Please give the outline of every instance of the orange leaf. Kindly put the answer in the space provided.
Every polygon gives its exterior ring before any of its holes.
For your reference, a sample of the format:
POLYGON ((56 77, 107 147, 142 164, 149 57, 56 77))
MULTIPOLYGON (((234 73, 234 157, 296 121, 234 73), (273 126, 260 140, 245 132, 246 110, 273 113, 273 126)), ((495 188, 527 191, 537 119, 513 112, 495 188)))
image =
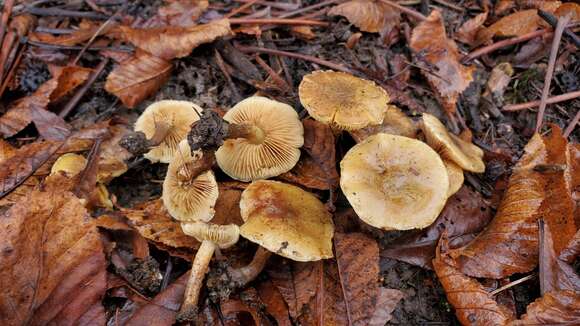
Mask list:
POLYGON ((468 67, 459 63, 460 55, 456 43, 447 37, 441 14, 438 10, 433 10, 429 17, 413 29, 410 45, 412 49, 418 57, 425 61, 431 66, 435 67, 436 71, 430 72, 422 71, 438 96, 441 103, 447 112, 451 113, 455 112, 458 96, 466 89, 473 79, 474 67, 468 67))
POLYGON ((495 36, 518 36, 535 31, 539 26, 541 19, 537 14, 537 10, 533 9, 516 12, 502 18, 490 26, 479 31, 477 35, 477 41, 475 45, 479 45, 490 40, 495 36))
POLYGON ((328 13, 328 15, 338 15, 346 17, 348 21, 363 31, 375 33, 379 32, 383 35, 389 34, 392 29, 398 27, 400 23, 400 11, 377 0, 352 0, 333 7, 328 13))
POLYGON ((508 324, 511 326, 538 325, 580 325, 580 295, 573 291, 565 290, 561 291, 550 292, 528 305, 526 314, 523 315, 521 319, 508 324))
POLYGON ((105 86, 106 91, 113 94, 119 98, 126 107, 133 108, 145 99, 153 94, 168 80, 173 65, 169 62, 143 51, 137 51, 132 58, 123 62, 112 71, 107 78, 105 86))
POLYGON ((541 294, 545 294, 549 292, 560 290, 568 290, 580 292, 580 279, 573 267, 566 262, 558 258, 554 250, 554 239, 550 230, 550 226, 541 222, 540 225, 540 254, 539 261, 541 294))
POLYGON ((488 16, 488 11, 481 13, 472 18, 468 20, 459 28, 455 34, 456 39, 461 42, 467 44, 472 44, 475 40, 476 36, 478 32, 482 27, 488 16))

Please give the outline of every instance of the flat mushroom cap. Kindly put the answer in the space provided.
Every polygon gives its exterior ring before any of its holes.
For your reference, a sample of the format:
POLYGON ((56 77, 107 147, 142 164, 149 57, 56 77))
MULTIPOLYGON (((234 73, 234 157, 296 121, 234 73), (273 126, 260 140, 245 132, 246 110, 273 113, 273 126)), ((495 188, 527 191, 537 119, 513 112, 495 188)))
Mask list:
POLYGON ((156 123, 160 121, 170 124, 169 132, 161 144, 151 149, 148 153, 143 156, 153 162, 169 163, 172 159, 177 149, 179 142, 185 138, 190 129, 191 124, 200 119, 194 110, 196 110, 201 114, 203 109, 194 103, 186 101, 168 100, 163 100, 154 103, 147 107, 135 123, 134 130, 143 132, 148 139, 151 139, 155 133, 156 123))
POLYGON ((331 215, 317 198, 300 188, 280 182, 263 180, 254 182, 248 186, 242 194, 240 203, 241 215, 245 222, 240 229, 242 236, 281 256, 297 261, 313 261, 333 257, 332 246, 332 240, 334 229, 331 215))
POLYGON ((228 139, 215 153, 217 163, 224 172, 234 179, 246 182, 259 179, 264 179, 277 176, 290 170, 295 166, 300 157, 300 148, 304 143, 303 126, 295 110, 289 105, 261 97, 254 96, 246 99, 238 103, 223 116, 224 120, 234 124, 250 123, 261 129, 263 133, 263 141, 256 143, 244 138, 228 139))
POLYGON ((221 225, 199 222, 192 223, 181 223, 181 227, 184 233, 195 238, 200 242, 208 240, 214 242, 220 249, 226 249, 237 243, 239 239, 239 228, 236 224, 221 225))
POLYGON ((414 122, 402 111, 397 107, 393 105, 388 105, 382 123, 378 125, 372 125, 356 130, 349 131, 350 134, 357 143, 362 141, 372 135, 379 133, 384 133, 408 137, 411 138, 416 138, 418 129, 414 122))
POLYGON ((169 164, 167 173, 163 185, 163 189, 162 198, 164 205, 172 217, 183 222, 195 222, 199 221, 206 222, 211 220, 215 214, 214 207, 217 200, 219 192, 218 187, 213 171, 210 170, 201 174, 193 180, 185 183, 179 180, 179 173, 185 171, 184 167, 188 163, 196 161, 198 157, 193 157, 186 139, 179 143, 178 151, 173 160, 169 164))
POLYGON ((417 228, 423 228, 433 223, 441 211, 446 202, 449 183, 447 172, 443 162, 438 154, 426 144, 417 140, 400 136, 379 133, 368 138, 350 149, 341 162, 341 177, 340 184, 343 192, 359 217, 365 222, 373 226, 387 230, 405 230, 417 228))
POLYGON ((464 182, 464 178, 463 169, 453 162, 448 160, 443 160, 444 163, 447 170, 448 175, 449 179, 449 187, 447 195, 449 197, 456 193, 460 189, 464 182))
POLYGON ((485 171, 485 165, 483 161, 484 153, 480 148, 471 143, 467 142, 448 132, 446 128, 441 121, 431 114, 424 113, 422 119, 421 127, 426 139, 427 143, 440 154, 443 158, 454 162, 463 169, 472 172, 481 173, 485 171))
POLYGON ((383 116, 390 98, 385 90, 371 81, 359 78, 347 73, 331 71, 316 71, 304 76, 299 86, 299 97, 302 104, 313 118, 321 122, 332 125, 345 130, 356 130, 367 126, 380 124, 383 120, 383 116))

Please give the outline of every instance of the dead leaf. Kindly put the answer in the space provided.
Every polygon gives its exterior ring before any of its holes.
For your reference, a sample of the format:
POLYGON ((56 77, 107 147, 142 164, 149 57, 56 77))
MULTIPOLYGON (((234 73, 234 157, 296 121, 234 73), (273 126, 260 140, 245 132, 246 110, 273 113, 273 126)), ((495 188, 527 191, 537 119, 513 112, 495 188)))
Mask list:
POLYGON ((290 30, 291 34, 302 40, 308 41, 312 40, 316 38, 316 34, 313 32, 311 27, 309 26, 292 26, 290 30))
POLYGON ((474 67, 461 65, 459 61, 460 56, 456 43, 451 39, 447 38, 444 23, 441 14, 438 10, 433 10, 427 19, 423 21, 413 29, 410 46, 418 60, 426 62, 429 66, 422 71, 434 90, 444 108, 448 114, 455 112, 458 98, 461 93, 466 89, 473 79, 474 67))
POLYGON ((168 79, 173 66, 170 62, 157 57, 143 51, 136 51, 133 57, 117 66, 108 76, 105 86, 106 91, 113 94, 119 98, 126 107, 133 108, 147 98, 156 92, 168 79))
POLYGON ((160 26, 171 26, 190 27, 196 25, 196 21, 204 12, 208 8, 209 4, 207 0, 178 0, 170 2, 166 5, 159 8, 157 16, 159 16, 161 22, 160 26))
POLYGON ((128 169, 128 168, 125 162, 132 157, 132 154, 130 153, 124 148, 119 145, 119 141, 124 135, 130 131, 125 125, 116 124, 109 127, 109 136, 102 143, 100 149, 98 161, 98 172, 97 181, 104 184, 125 173, 128 169))
POLYGON ((475 236, 480 231, 487 225, 492 218, 492 210, 489 202, 482 197, 481 194, 472 190, 468 186, 464 186, 455 194, 449 198, 442 212, 434 223, 426 229, 406 234, 395 240, 389 245, 385 249, 381 250, 381 256, 399 260, 425 268, 432 268, 432 260, 435 255, 435 250, 441 234, 445 229, 450 239, 450 244, 451 248, 455 248, 463 246, 470 242, 475 236))
POLYGON ((566 290, 575 291, 580 293, 580 279, 573 267, 566 262, 559 259, 554 249, 554 243, 551 231, 550 230, 550 226, 540 221, 540 242, 539 265, 540 285, 542 294, 560 290, 566 290))
POLYGON ((253 325, 258 326, 263 324, 260 311, 258 310, 260 303, 259 302, 251 302, 255 299, 259 300, 254 288, 250 288, 241 293, 244 297, 244 301, 237 299, 230 299, 220 304, 221 310, 224 316, 224 323, 227 325, 253 325), (248 319, 246 315, 250 315, 248 319))
POLYGON ((560 256, 559 258, 564 261, 570 264, 572 264, 576 258, 580 255, 580 228, 576 233, 574 237, 570 241, 566 247, 561 251, 560 256))
POLYGON ((0 285, 3 289, 0 295, 0 319, 4 325, 15 325, 78 324, 85 314, 89 314, 92 318, 98 317, 100 324, 104 323, 104 310, 95 316, 94 305, 99 304, 106 290, 106 264, 99 233, 93 221, 84 207, 74 195, 53 188, 46 191, 34 190, 26 200, 15 204, 0 219, 0 245, 4 257, 0 262, 0 285))
POLYGON ((513 322, 508 325, 513 326, 536 325, 576 325, 580 324, 580 297, 577 292, 566 290, 562 291, 550 292, 528 305, 526 314, 523 315, 521 319, 513 322))
POLYGON ((112 32, 111 36, 118 38, 131 43, 137 47, 161 59, 168 60, 184 57, 190 54, 193 49, 202 44, 211 42, 221 37, 228 35, 232 33, 228 19, 221 19, 204 24, 188 27, 183 27, 173 26, 160 28, 138 29, 126 26, 121 26, 112 32))
POLYGON ((288 308, 281 294, 271 281, 266 281, 259 284, 257 288, 261 299, 266 305, 266 311, 275 318, 276 321, 279 326, 291 326, 292 324, 289 318, 288 308))
POLYGON ((461 273, 458 269, 454 267, 454 263, 448 253, 448 245, 446 235, 443 235, 436 252, 436 257, 433 261, 433 266, 441 284, 445 291, 449 302, 455 309, 455 313, 459 321, 464 325, 472 325, 476 323, 483 325, 504 325, 513 318, 509 310, 504 307, 499 305, 477 280, 471 278, 461 273))
POLYGON ((463 43, 471 45, 475 42, 478 31, 482 28, 484 23, 487 19, 488 15, 488 11, 485 11, 468 20, 459 28, 455 34, 455 38, 459 41, 463 43))
POLYGON ((561 5, 555 10, 554 15, 559 18, 562 18, 567 15, 570 15, 570 22, 576 22, 580 21, 580 4, 572 2, 566 2, 561 5))
POLYGON ((272 281, 284 299, 288 306, 290 315, 294 320, 302 315, 305 305, 309 303, 316 294, 319 277, 316 263, 307 263, 283 261, 278 264, 271 264, 267 271, 272 281))
POLYGON ((395 309, 400 300, 404 299, 404 294, 402 291, 395 289, 380 288, 375 311, 371 317, 369 322, 369 326, 384 326, 386 322, 392 320, 392 313, 395 309))
POLYGON ((495 36, 500 36, 504 37, 513 36, 518 36, 535 31, 539 26, 541 19, 537 14, 537 10, 533 9, 528 10, 522 10, 509 15, 502 18, 487 28, 482 29, 478 32, 474 46, 477 46, 490 40, 495 36))
MULTIPOLYGON (((60 35, 55 35, 47 33, 34 32, 30 33, 30 40, 55 45, 72 46, 86 42, 94 36, 101 26, 101 24, 85 20, 84 19, 72 33, 60 35)), ((109 23, 100 31, 100 35, 106 34, 115 25, 109 23)))
POLYGON ((334 188, 338 183, 338 173, 336 169, 335 144, 334 136, 329 126, 314 120, 303 120, 304 130, 304 143, 303 148, 313 160, 318 164, 320 168, 326 175, 327 189, 330 187, 334 188))
POLYGON ((328 13, 328 15, 338 15, 346 17, 349 22, 353 24, 361 30, 366 32, 379 33, 382 35, 388 35, 394 28, 398 28, 400 24, 400 11, 378 0, 353 0, 338 5, 332 8, 328 13))

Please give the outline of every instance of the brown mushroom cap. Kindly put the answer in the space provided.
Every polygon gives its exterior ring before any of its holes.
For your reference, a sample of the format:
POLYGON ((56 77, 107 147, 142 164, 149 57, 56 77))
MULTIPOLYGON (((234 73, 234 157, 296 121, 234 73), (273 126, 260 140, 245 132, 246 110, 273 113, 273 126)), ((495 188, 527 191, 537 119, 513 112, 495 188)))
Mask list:
POLYGON ((340 184, 343 192, 359 217, 370 225, 387 230, 403 230, 426 227, 436 219, 446 202, 449 183, 448 175, 443 162, 438 154, 426 144, 417 140, 400 136, 379 133, 356 145, 348 151, 341 162, 341 177, 340 184))
POLYGON ((262 180, 251 183, 242 194, 240 203, 241 215, 245 222, 240 229, 241 235, 251 241, 260 245, 268 250, 287 258, 298 261, 313 261, 333 257, 332 246, 332 239, 334 228, 331 215, 320 201, 311 194, 295 186, 290 185, 275 181, 262 180))
POLYGON ((177 220, 184 222, 195 222, 199 221, 206 222, 212 219, 214 215, 214 206, 217 200, 219 192, 217 183, 213 172, 210 170, 201 174, 193 180, 189 180, 186 182, 180 181, 180 174, 183 174, 186 169, 187 164, 195 161, 200 158, 192 155, 186 139, 179 143, 178 149, 173 160, 169 163, 168 170, 163 185, 162 199, 165 206, 171 216, 177 220))
POLYGON ((348 131, 357 143, 360 142, 370 136, 379 133, 383 133, 397 135, 412 138, 416 138, 418 129, 414 122, 403 112, 397 107, 393 105, 389 105, 384 115, 384 118, 382 123, 378 125, 372 125, 356 130, 348 131))
POLYGON ((471 143, 467 142, 448 132, 446 128, 441 121, 431 114, 424 113, 422 120, 421 127, 426 139, 427 143, 440 154, 443 158, 454 162, 465 170, 478 173, 485 172, 485 165, 483 161, 483 151, 478 147, 471 143))
POLYGON ((195 222, 193 223, 181 223, 181 227, 184 233, 195 238, 201 242, 206 241, 210 241, 216 244, 220 249, 226 249, 237 243, 239 239, 239 227, 234 224, 222 225, 199 222, 195 222))
POLYGON ((154 103, 147 107, 135 123, 134 130, 143 132, 148 139, 151 139, 155 133, 157 123, 162 122, 166 123, 170 125, 169 132, 161 143, 150 150, 150 151, 143 156, 153 162, 169 163, 172 159, 177 149, 179 142, 186 137, 192 123, 200 119, 194 110, 196 110, 200 113, 204 110, 192 102, 171 100, 163 100, 154 103))
POLYGON ((51 167, 50 175, 54 175, 58 173, 64 173, 66 176, 71 177, 75 176, 82 172, 86 168, 87 161, 85 157, 81 155, 73 153, 67 153, 60 156, 51 167))
POLYGON ((464 178, 463 169, 453 162, 448 160, 443 160, 448 174, 449 180, 449 187, 447 195, 449 197, 456 193, 460 189, 464 182, 464 178))
POLYGON ((389 96, 385 90, 371 81, 362 79, 347 73, 331 71, 315 71, 304 76, 299 86, 299 96, 302 104, 313 118, 321 122, 332 125, 345 130, 354 130, 381 123, 389 101, 389 96))
POLYGON ((235 179, 242 181, 249 181, 274 177, 290 170, 296 165, 300 156, 300 147, 304 144, 303 127, 295 110, 289 105, 261 97, 254 96, 246 99, 238 103, 225 114, 223 118, 228 122, 237 124, 248 123, 253 125, 260 130, 259 141, 252 141, 245 138, 229 139, 215 152, 217 164, 226 174, 235 179))

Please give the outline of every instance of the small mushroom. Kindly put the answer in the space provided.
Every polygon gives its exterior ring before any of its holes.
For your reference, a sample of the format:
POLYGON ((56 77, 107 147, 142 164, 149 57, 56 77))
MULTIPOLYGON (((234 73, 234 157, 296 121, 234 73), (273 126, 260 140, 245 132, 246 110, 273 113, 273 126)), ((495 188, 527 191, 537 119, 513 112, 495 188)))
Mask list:
POLYGON ((216 248, 226 249, 234 245, 239 240, 239 228, 236 224, 223 225, 211 224, 198 222, 192 223, 182 223, 181 226, 184 233, 194 237, 202 243, 196 254, 190 273, 184 296, 184 301, 181 306, 177 319, 181 321, 190 320, 194 320, 197 313, 197 309, 200 291, 203 284, 203 280, 208 270, 209 263, 212 258, 216 248))
POLYGON ((444 158, 443 162, 447 171, 449 179, 449 187, 447 195, 449 197, 456 193, 461 187, 463 185, 464 179, 463 169, 453 162, 445 159, 444 158))
POLYGON ((177 149, 179 143, 186 137, 192 123, 198 120, 203 109, 192 102, 171 100, 164 100, 154 103, 147 107, 135 123, 134 132, 130 133, 121 139, 120 144, 127 150, 135 155, 145 154, 143 156, 153 162, 169 163, 172 159, 177 149))
POLYGON ((192 153, 186 139, 179 143, 176 154, 170 163, 167 172, 163 185, 162 199, 165 207, 173 218, 182 222, 210 221, 214 215, 214 206, 218 198, 219 193, 218 186, 212 171, 208 169, 201 171, 194 171, 194 168, 199 168, 198 162, 205 159, 199 155, 211 155, 211 153, 202 153, 196 152, 192 153))
POLYGON ((295 110, 289 105, 261 97, 254 96, 246 99, 238 103, 225 114, 223 118, 229 123, 228 127, 229 131, 227 138, 215 154, 218 165, 226 174, 235 179, 245 182, 260 179, 264 179, 277 176, 290 170, 296 165, 300 156, 300 147, 304 144, 303 127, 295 110))
POLYGON ((319 121, 336 127, 343 130, 356 130, 367 126, 381 124, 390 99, 385 90, 371 81, 359 78, 347 73, 331 71, 315 71, 304 76, 299 86, 299 97, 302 104, 313 118, 319 121))
POLYGON ((456 136, 448 132, 442 122, 434 116, 430 114, 424 113, 422 119, 421 128, 425 136, 427 143, 440 154, 442 158, 454 162, 463 169, 472 172, 481 173, 485 171, 485 165, 483 161, 484 153, 480 148, 469 142, 467 142, 456 136))
POLYGON ((372 125, 356 130, 349 131, 350 134, 357 143, 360 142, 370 136, 379 133, 384 133, 408 137, 411 138, 416 138, 418 129, 415 123, 402 111, 397 107, 389 104, 384 116, 382 123, 378 125, 372 125))
POLYGON ((365 222, 373 226, 387 230, 405 230, 417 228, 423 228, 431 224, 438 216, 446 202, 449 185, 449 179, 444 163, 438 154, 426 144, 417 140, 400 136, 379 133, 368 138, 350 149, 341 162, 341 177, 340 184, 343 192, 357 214, 365 222))

